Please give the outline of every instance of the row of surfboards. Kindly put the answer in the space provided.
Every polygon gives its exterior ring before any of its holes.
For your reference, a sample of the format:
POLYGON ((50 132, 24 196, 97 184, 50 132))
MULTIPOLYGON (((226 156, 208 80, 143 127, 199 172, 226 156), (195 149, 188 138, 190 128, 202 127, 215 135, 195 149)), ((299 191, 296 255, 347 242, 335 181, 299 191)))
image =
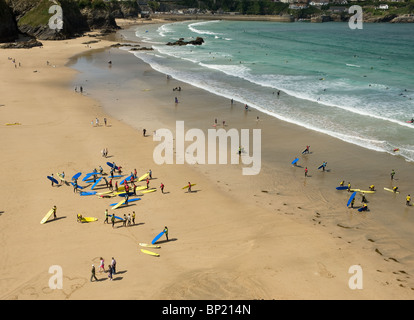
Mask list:
MULTIPOLYGON (((366 193, 375 193, 375 191, 371 190, 370 190, 351 189, 350 190, 352 193, 347 203, 347 207, 349 207, 355 197, 357 193, 357 192, 366 193)), ((344 186, 340 186, 335 188, 338 190, 345 190, 349 188, 345 186, 344 186)), ((384 190, 395 193, 400 193, 397 191, 395 191, 391 189, 384 187, 384 190)), ((357 210, 360 212, 361 212, 366 208, 362 207, 357 210)))

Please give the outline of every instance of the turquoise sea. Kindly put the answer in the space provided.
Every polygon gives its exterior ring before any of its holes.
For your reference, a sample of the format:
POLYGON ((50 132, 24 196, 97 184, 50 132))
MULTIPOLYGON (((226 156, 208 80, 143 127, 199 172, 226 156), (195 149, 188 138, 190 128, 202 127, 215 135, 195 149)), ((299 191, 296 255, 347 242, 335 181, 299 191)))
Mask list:
POLYGON ((350 29, 347 23, 295 23, 216 21, 186 21, 159 25, 148 25, 136 29, 136 37, 153 47, 154 51, 134 51, 135 56, 150 64, 152 68, 182 81, 245 104, 285 121, 314 130, 369 149, 401 155, 409 161, 414 161, 414 124, 406 122, 414 118, 414 24, 364 24, 363 29, 350 29), (184 38, 187 42, 199 36, 206 42, 200 46, 165 46, 167 42, 184 38))

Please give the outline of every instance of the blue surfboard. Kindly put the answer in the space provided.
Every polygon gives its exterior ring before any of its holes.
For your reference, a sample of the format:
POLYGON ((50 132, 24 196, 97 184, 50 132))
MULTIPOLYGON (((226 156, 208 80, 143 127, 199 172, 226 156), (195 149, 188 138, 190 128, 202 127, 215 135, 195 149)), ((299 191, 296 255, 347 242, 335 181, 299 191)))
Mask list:
POLYGON ((354 196, 358 193, 357 192, 353 192, 348 201, 347 206, 348 208, 354 198, 356 197, 354 196))
POLYGON ((335 188, 338 190, 345 190, 349 188, 346 186, 339 186, 335 188))
MULTIPOLYGON (((125 197, 126 193, 120 193, 122 194, 118 194, 118 196, 123 197, 125 197)), ((133 192, 128 192, 128 196, 130 196, 134 194, 133 192)))
POLYGON ((80 172, 79 172, 73 176, 71 180, 76 180, 80 177, 82 173, 80 172))
MULTIPOLYGON (((114 165, 110 162, 107 162, 107 165, 112 168, 113 166, 114 165)), ((118 168, 116 165, 114 169, 118 170, 118 168)))
MULTIPOLYGON (((84 189, 84 187, 78 185, 78 189, 84 189)), ((74 186, 76 185, 72 182, 70 183, 74 186)))
POLYGON ((131 175, 121 181, 120 184, 122 184, 126 181, 132 180, 130 179, 134 176, 132 175, 131 175))
POLYGON ((50 176, 47 176, 47 178, 51 181, 56 184, 59 184, 59 182, 54 178, 50 176))
POLYGON ((151 244, 153 244, 157 241, 158 241, 161 236, 166 232, 164 230, 156 236, 152 241, 151 244))
MULTIPOLYGON (((121 220, 125 220, 123 218, 116 216, 115 217, 115 218, 121 220)), ((112 217, 112 215, 109 215, 109 217, 112 217)))
POLYGON ((365 207, 362 207, 357 210, 360 212, 367 210, 367 207, 363 208, 365 207))
POLYGON ((295 158, 292 162, 291 164, 296 164, 298 162, 299 158, 295 158))
MULTIPOLYGON (((130 199, 129 198, 128 203, 136 201, 141 200, 141 198, 132 198, 134 199, 130 199)), ((120 202, 116 203, 110 204, 110 206, 114 206, 118 204, 120 202)))
POLYGON ((100 178, 95 182, 91 188, 92 191, 96 185, 102 180, 102 177, 100 178))
POLYGON ((322 165, 321 165, 316 169, 321 169, 323 167, 323 163, 322 165))
POLYGON ((85 192, 81 191, 80 194, 82 196, 94 195, 98 192, 94 191, 90 192, 85 192))

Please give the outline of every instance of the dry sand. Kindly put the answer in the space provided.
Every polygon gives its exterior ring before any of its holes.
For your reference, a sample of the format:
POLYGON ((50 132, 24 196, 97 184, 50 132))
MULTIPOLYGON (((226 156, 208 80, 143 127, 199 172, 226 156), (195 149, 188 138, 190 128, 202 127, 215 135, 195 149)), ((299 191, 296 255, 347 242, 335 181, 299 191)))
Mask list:
MULTIPOLYGON (((399 208, 392 212, 402 220, 411 208, 404 208, 403 194, 398 201, 385 192, 370 203, 371 212, 359 214, 343 205, 348 196, 333 189, 342 178, 358 186, 375 183, 379 189, 389 181, 390 166, 401 172, 409 172, 411 165, 398 158, 362 149, 280 121, 254 111, 244 115, 243 106, 236 104, 231 108, 227 100, 173 80, 169 82, 127 52, 112 48, 112 80, 118 77, 117 64, 133 58, 140 78, 131 80, 139 89, 125 96, 131 82, 127 80, 116 94, 110 95, 101 87, 102 95, 92 99, 97 92, 92 86, 86 85, 84 94, 74 92, 73 83, 87 84, 86 79, 65 65, 74 55, 108 46, 111 42, 103 41, 87 46, 81 43, 91 39, 85 38, 58 42, 45 41, 42 49, 0 51, 0 125, 3 162, 0 172, 3 182, 1 186, 0 244, 2 251, 0 299, 329 299, 412 299, 412 246, 375 222, 375 217, 389 215, 389 208, 399 208), (259 176, 241 176, 241 166, 229 165, 155 165, 152 155, 155 144, 151 136, 143 137, 141 131, 144 126, 149 134, 160 127, 173 128, 177 119, 185 120, 188 127, 210 128, 215 116, 226 120, 231 128, 262 128, 263 167, 259 176), (149 186, 159 189, 127 207, 116 211, 116 216, 136 212, 136 225, 127 228, 118 223, 114 227, 103 223, 105 209, 120 198, 102 199, 94 196, 84 197, 74 194, 71 186, 52 186, 45 176, 64 171, 68 179, 77 172, 89 172, 100 165, 108 172, 106 161, 115 161, 128 174, 136 168, 139 176, 151 168, 154 174, 149 186), (141 254, 139 242, 149 242, 167 225, 170 241, 160 240, 159 258, 141 254), (306 144, 311 144, 312 155, 301 158, 301 165, 309 165, 311 178, 303 179, 303 168, 293 168, 288 164, 306 144), (352 265, 361 265, 363 272, 363 290, 351 290, 347 284, 351 276, 348 271, 352 265), (63 289, 49 289, 49 268, 53 265, 61 265, 63 273, 63 289), (106 265, 115 257, 118 272, 110 282, 106 273, 98 273, 99 257, 104 257, 106 265), (142 108, 136 118, 122 108, 137 97, 142 108), (53 205, 57 206, 57 219, 41 225, 40 220, 53 205), (174 107, 172 87, 183 86, 179 107, 174 107), (94 223, 76 223, 77 213, 98 218, 94 223), (331 172, 320 173, 313 169, 325 159, 331 172), (91 264, 96 265, 99 282, 90 282, 91 264), (181 189, 189 181, 197 183, 192 194, 181 189), (22 66, 15 68, 9 57, 14 57, 22 66), (106 147, 110 157, 103 158, 100 151, 106 147), (167 194, 162 194, 159 188, 161 182, 165 184, 167 194), (98 127, 90 124, 98 117, 101 123, 98 127), (116 103, 120 110, 111 109, 108 104, 116 103), (103 117, 108 118, 108 126, 103 125, 103 117), (4 126, 15 121, 22 125, 4 126), (367 239, 368 230, 376 235, 367 239), (254 120, 260 114, 260 123, 254 120)), ((86 55, 86 62, 101 54, 100 64, 106 68, 106 52, 96 51, 97 55, 86 55)), ((400 181, 400 188, 408 187, 413 178, 409 174, 400 181)))

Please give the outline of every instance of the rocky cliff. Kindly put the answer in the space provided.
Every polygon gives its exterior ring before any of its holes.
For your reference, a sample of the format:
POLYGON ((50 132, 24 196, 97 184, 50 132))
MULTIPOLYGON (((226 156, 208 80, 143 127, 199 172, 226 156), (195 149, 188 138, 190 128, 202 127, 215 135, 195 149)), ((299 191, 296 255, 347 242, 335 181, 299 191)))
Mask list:
POLYGON ((139 8, 137 4, 127 2, 123 5, 114 3, 112 4, 101 2, 100 7, 93 7, 93 2, 87 2, 88 6, 84 6, 81 10, 79 0, 0 0, 0 42, 11 41, 17 38, 18 32, 41 40, 61 40, 76 37, 89 30, 104 29, 104 31, 113 31, 118 28, 112 10, 117 9, 117 15, 124 17, 137 16, 139 12, 139 8), (56 4, 62 8, 62 19, 63 23, 62 28, 51 28, 51 25, 57 26, 55 19, 51 20, 56 12, 49 13, 49 8, 56 4))
POLYGON ((16 22, 12 11, 8 5, 6 4, 5 0, 0 0, 0 42, 5 42, 14 41, 18 36, 18 31, 16 22))

